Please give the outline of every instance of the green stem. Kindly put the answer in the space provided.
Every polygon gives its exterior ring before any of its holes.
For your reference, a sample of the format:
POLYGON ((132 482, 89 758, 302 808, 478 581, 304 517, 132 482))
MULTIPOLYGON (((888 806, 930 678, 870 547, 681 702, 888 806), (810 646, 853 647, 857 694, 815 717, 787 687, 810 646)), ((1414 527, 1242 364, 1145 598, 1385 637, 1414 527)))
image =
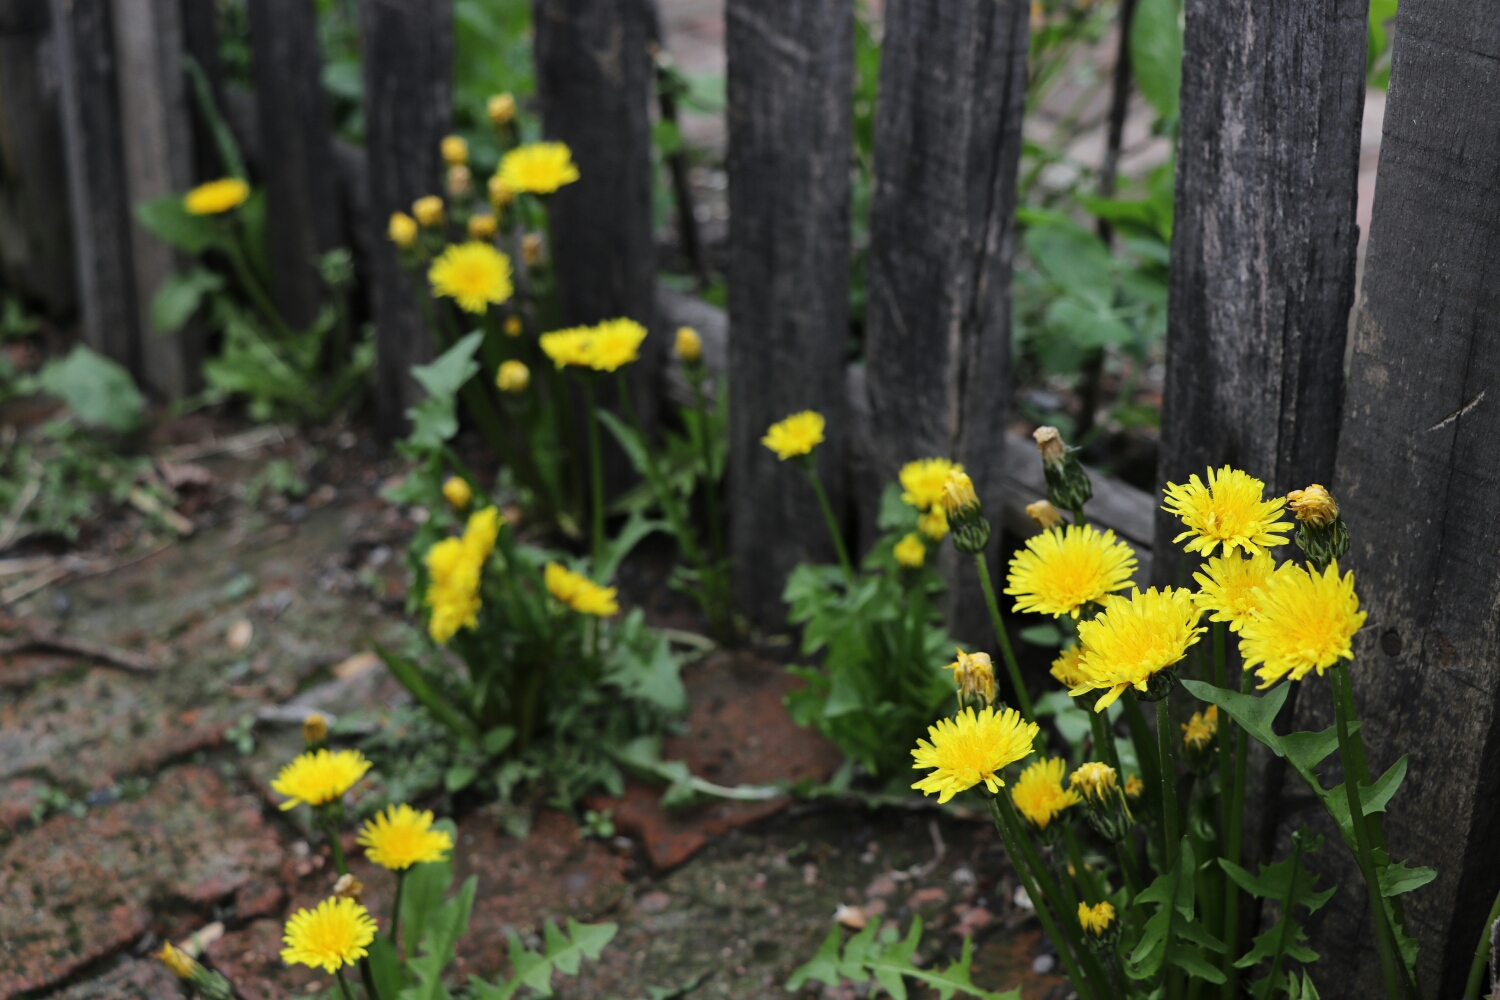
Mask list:
POLYGON ((1160 778, 1153 730, 1146 720, 1134 689, 1127 689, 1121 699, 1124 706, 1124 716, 1142 773, 1143 799, 1149 802, 1155 799, 1159 790, 1160 778))
POLYGON ((1354 835, 1356 860, 1366 884, 1369 904, 1376 934, 1382 971, 1389 1000, 1402 1000, 1403 992, 1397 970, 1392 934, 1388 923, 1378 879, 1375 870, 1356 779, 1356 767, 1349 735, 1345 701, 1338 689, 1348 683, 1346 666, 1341 662, 1334 672, 1336 728, 1341 763, 1344 773, 1344 787, 1351 825, 1354 835))
POLYGON ((1286 949, 1289 943, 1290 932, 1293 925, 1292 912, 1296 896, 1296 884, 1301 871, 1300 858, 1302 851, 1302 843, 1300 837, 1294 837, 1291 870, 1287 892, 1281 906, 1281 926, 1266 993, 1267 1000, 1275 996, 1286 949))
POLYGON ((592 509, 591 514, 593 554, 593 566, 602 565, 605 540, 604 527, 604 492, 602 455, 597 415, 595 411, 595 395, 590 376, 584 375, 583 380, 585 398, 587 435, 589 449, 592 509))
POLYGON ((841 566, 851 587, 856 578, 835 516, 816 469, 814 457, 809 454, 805 466, 810 481, 823 514, 841 566))
POLYGON ((329 846, 336 873, 341 876, 348 873, 345 855, 342 846, 341 837, 339 828, 341 808, 336 805, 319 806, 324 834, 329 846))
POLYGON ((1129 894, 1131 901, 1142 891, 1142 881, 1135 855, 1135 844, 1133 834, 1128 834, 1126 838, 1115 845, 1122 872, 1122 876, 1129 894))
POLYGON ((292 332, 251 269, 240 245, 237 234, 231 234, 225 243, 232 267, 243 289, 284 342, 292 338, 292 332))
POLYGON ((1170 870, 1176 861, 1179 844, 1179 822, 1175 762, 1169 709, 1169 697, 1164 697, 1154 705, 1157 722, 1157 738, 1161 785, 1162 824, 1165 850, 1163 856, 1165 869, 1170 870))
POLYGON ((1075 525, 1080 526, 1087 526, 1089 522, 1081 506, 1072 509, 1075 525))
POLYGON ((974 553, 974 559, 998 644, 1001 650, 1018 702, 1018 707, 1023 718, 1028 721, 1034 721, 1033 707, 1025 685, 1001 615, 987 564, 982 551, 974 553))
POLYGON ((688 559, 706 573, 708 568, 679 500, 660 470, 633 405, 633 399, 623 372, 617 372, 617 391, 628 422, 640 440, 644 458, 646 477, 688 559))
POLYGON ((1069 862, 1073 869, 1073 876, 1081 888, 1085 901, 1091 906, 1097 904, 1101 898, 1097 885, 1088 872, 1083 859, 1080 845, 1071 824, 1065 823, 1063 829, 1065 843, 1069 862))
POLYGON ((342 968, 335 969, 335 977, 339 985, 344 1000, 354 1000, 349 986, 343 974, 342 968))
POLYGON ((1096 752, 1104 757, 1104 762, 1114 769, 1122 787, 1125 780, 1118 758, 1117 750, 1113 744, 1107 724, 1106 714, 1088 711, 1092 735, 1096 748, 1096 752))
MULTIPOLYGON (((1248 732, 1236 725, 1232 789, 1224 773, 1229 726, 1233 724, 1227 713, 1220 718, 1221 795, 1228 794, 1224 857, 1238 866, 1242 863, 1242 834, 1244 803, 1247 779, 1248 732)), ((1223 970, 1226 980, 1222 990, 1223 1000, 1236 1000, 1239 969, 1234 966, 1239 950, 1239 886, 1234 880, 1225 878, 1224 941, 1227 946, 1223 961, 1223 970)), ((1251 673, 1242 670, 1240 688, 1242 693, 1248 693, 1252 682, 1251 673)), ((1222 686, 1227 686, 1228 678, 1224 677, 1222 686)))
POLYGON ((402 899, 407 869, 397 871, 396 878, 396 888, 391 913, 391 924, 389 936, 393 945, 400 951, 399 938, 402 899))
POLYGON ((528 749, 535 730, 535 723, 543 680, 543 671, 533 664, 523 697, 521 724, 518 736, 518 750, 523 753, 528 749))
POLYGON ((1000 805, 1003 795, 995 795, 991 801, 992 815, 1007 851, 1048 937, 1054 944, 1068 977, 1081 1000, 1108 1000, 1108 994, 1103 998, 1096 997, 1091 982, 1087 980, 1073 953, 1076 945, 1061 933, 1023 853, 1018 847, 1016 833, 1010 827, 1000 805))
POLYGON ((1500 893, 1496 898, 1482 927, 1464 994, 1464 1000, 1480 1000, 1485 970, 1489 963, 1492 927, 1500 917, 1500 893))
POLYGON ((706 506, 710 527, 713 556, 716 562, 722 563, 726 557, 722 518, 719 509, 718 484, 713 475, 712 441, 710 430, 711 423, 706 399, 703 390, 701 366, 695 365, 690 368, 690 380, 693 386, 696 409, 699 415, 701 445, 706 506))

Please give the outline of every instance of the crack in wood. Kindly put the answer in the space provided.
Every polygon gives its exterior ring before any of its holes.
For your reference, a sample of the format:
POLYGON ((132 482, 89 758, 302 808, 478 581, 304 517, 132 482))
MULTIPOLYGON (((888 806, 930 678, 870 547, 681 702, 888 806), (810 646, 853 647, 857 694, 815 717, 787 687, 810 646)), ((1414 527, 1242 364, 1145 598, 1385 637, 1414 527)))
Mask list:
POLYGON ((1482 402, 1487 392, 1487 387, 1462 407, 1450 414, 1442 420, 1428 428, 1428 432, 1436 431, 1455 422, 1470 412, 1482 402))

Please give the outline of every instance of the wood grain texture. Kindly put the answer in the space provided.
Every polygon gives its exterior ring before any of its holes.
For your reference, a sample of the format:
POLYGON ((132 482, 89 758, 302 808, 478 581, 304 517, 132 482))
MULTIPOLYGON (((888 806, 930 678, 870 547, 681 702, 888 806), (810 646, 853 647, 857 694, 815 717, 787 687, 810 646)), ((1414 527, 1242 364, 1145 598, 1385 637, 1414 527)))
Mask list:
MULTIPOLYGON (((875 125, 869 259, 870 286, 865 342, 867 380, 872 416, 873 471, 882 484, 893 479, 905 461, 942 455, 963 463, 991 511, 998 510, 1009 398, 1010 285, 1022 119, 1025 108, 1029 5, 1021 0, 893 0, 886 9, 875 125)), ((970 561, 943 545, 940 566, 950 581, 948 619, 955 634, 977 641, 989 634, 990 622, 970 561)), ((879 501, 879 491, 859 490, 862 524, 873 524, 879 501)), ((988 550, 996 574, 1002 545, 988 550)))
MULTIPOLYGON (((377 231, 384 233, 385 221, 394 211, 408 211, 417 197, 443 192, 440 141, 449 128, 451 111, 452 16, 450 0, 361 0, 361 31, 364 65, 364 102, 370 214, 377 231)), ((406 432, 405 410, 422 398, 422 392, 410 375, 410 366, 431 360, 434 346, 417 300, 418 286, 402 268, 396 248, 385 239, 378 239, 372 261, 373 303, 377 333, 376 409, 378 430, 388 439, 406 432)))
MULTIPOLYGON (((1373 214, 1335 486, 1354 543, 1345 564, 1354 570, 1368 619, 1355 641, 1354 685, 1373 771, 1380 772, 1402 753, 1410 753, 1410 771, 1384 822, 1393 859, 1437 868, 1438 880, 1404 897, 1409 926, 1422 947, 1419 963, 1424 997, 1459 997, 1488 906, 1500 885, 1500 732, 1497 705, 1500 693, 1500 380, 1500 138, 1500 7, 1485 1, 1405 0, 1400 10, 1373 214)), ((1313 941, 1324 956, 1315 972, 1320 990, 1331 999, 1375 996, 1380 990, 1378 966, 1358 878, 1346 864, 1341 889, 1323 915, 1313 941)), ((1321 728, 1331 716, 1325 683, 1314 682, 1299 708, 1298 729, 1321 728)))
POLYGON ((819 508, 802 471, 758 443, 770 424, 803 409, 819 409, 827 419, 827 439, 818 450, 818 468, 836 511, 844 513, 844 457, 847 428, 844 363, 848 339, 849 209, 852 138, 853 0, 728 0, 726 11, 728 158, 730 209, 730 526, 736 598, 753 621, 774 628, 786 621, 780 596, 788 573, 802 560, 833 561, 834 553, 819 508))
POLYGON ((137 373, 139 369, 138 322, 131 258, 129 202, 117 92, 114 81, 115 59, 109 0, 50 0, 60 87, 64 141, 77 286, 84 341, 93 349, 137 373))
MULTIPOLYGON (((188 107, 188 82, 182 66, 183 40, 179 0, 112 0, 111 6, 116 62, 115 84, 118 89, 129 205, 190 189, 193 182, 193 139, 188 107)), ((149 390, 166 399, 181 399, 199 388, 204 347, 202 326, 191 321, 176 333, 159 334, 149 318, 152 299, 165 282, 187 261, 137 220, 130 227, 138 330, 139 378, 149 390)))
MULTIPOLYGON (((1175 483, 1227 462, 1265 480, 1272 495, 1332 476, 1342 395, 1342 362, 1355 276, 1357 175, 1364 92, 1367 4, 1361 0, 1314 0, 1292 4, 1235 4, 1187 0, 1186 27, 1159 478, 1175 483)), ((1157 583, 1185 583, 1193 566, 1170 541, 1181 530, 1174 517, 1158 512, 1155 575, 1157 583)))
MULTIPOLYGON (((220 58, 215 0, 181 0, 181 17, 184 52, 198 63, 206 79, 215 104, 222 115, 227 115, 223 64, 220 58)), ((189 81, 189 100, 194 138, 194 176, 198 183, 224 176, 228 171, 220 156, 210 123, 203 113, 189 81)))
POLYGON ((313 0, 248 0, 248 14, 252 47, 252 64, 259 116, 263 164, 262 181, 267 197, 267 234, 273 294, 278 309, 294 329, 310 327, 327 295, 317 267, 320 255, 339 246, 342 224, 337 171, 333 155, 328 105, 322 84, 322 62, 313 0))

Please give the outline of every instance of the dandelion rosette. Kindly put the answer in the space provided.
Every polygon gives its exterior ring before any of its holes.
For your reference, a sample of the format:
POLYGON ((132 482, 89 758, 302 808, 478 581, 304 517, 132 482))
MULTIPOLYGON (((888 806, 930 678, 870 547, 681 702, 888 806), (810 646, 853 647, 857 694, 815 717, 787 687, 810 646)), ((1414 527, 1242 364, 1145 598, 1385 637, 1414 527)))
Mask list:
POLYGON ((1220 469, 1209 469, 1207 486, 1196 474, 1185 484, 1168 483, 1162 509, 1180 518, 1187 529, 1174 538, 1174 543, 1187 539, 1185 550, 1210 556, 1221 545, 1223 554, 1230 555, 1239 548, 1252 555, 1270 547, 1287 544, 1284 534, 1293 529, 1291 524, 1280 519, 1286 502, 1281 496, 1268 501, 1263 500, 1264 482, 1227 465, 1220 469))
POLYGON ((372 763, 356 750, 320 750, 302 753, 282 768, 271 785, 272 789, 287 800, 279 806, 283 811, 304 803, 316 807, 339 801, 370 769, 372 763))
POLYGON ((1066 762, 1059 757, 1033 763, 1023 770, 1011 791, 1012 802, 1024 818, 1038 831, 1046 831, 1051 821, 1069 808, 1082 802, 1083 798, 1075 789, 1062 787, 1066 771, 1066 762))
POLYGON ((431 610, 429 633, 435 642, 446 644, 460 628, 475 629, 481 604, 480 586, 483 567, 492 552, 499 530, 499 511, 492 506, 470 515, 463 537, 442 539, 430 548, 424 560, 430 578, 424 601, 431 610))
POLYGON ((1078 618, 1085 603, 1102 602, 1106 595, 1129 586, 1137 565, 1135 554, 1127 544, 1117 541, 1112 531, 1101 532, 1092 525, 1082 526, 1071 525, 1043 532, 1028 539, 1025 546, 1010 561, 1005 594, 1017 598, 1013 610, 1078 618))
POLYGON ((184 208, 192 215, 218 215, 229 211, 243 204, 250 196, 250 188, 246 182, 237 178, 223 178, 203 184, 194 188, 184 196, 184 208))
POLYGON ((825 418, 818 412, 809 410, 794 414, 772 425, 761 440, 762 444, 776 454, 779 460, 808 455, 824 440, 825 418))
POLYGON ((496 175, 505 188, 513 192, 527 192, 535 194, 551 194, 563 186, 577 181, 580 176, 579 170, 572 160, 570 148, 562 142, 541 142, 521 146, 506 153, 496 175))
POLYGON ((483 315, 491 304, 500 304, 510 299, 513 292, 510 259, 488 243, 475 240, 459 244, 448 245, 431 266, 427 274, 435 295, 453 299, 463 311, 483 315))
POLYGON ((1257 666, 1262 690, 1289 676, 1293 680, 1301 680, 1314 670, 1320 675, 1343 659, 1352 659, 1352 637, 1363 625, 1367 616, 1360 608, 1352 571, 1340 577, 1336 559, 1323 571, 1310 571, 1290 563, 1283 564, 1261 589, 1257 615, 1242 626, 1240 648, 1246 671, 1257 666))
POLYGON ((447 831, 431 829, 435 816, 429 811, 418 812, 407 804, 393 805, 366 822, 360 831, 357 842, 363 847, 369 860, 389 870, 402 871, 415 864, 443 861, 453 846, 452 836, 447 831))
POLYGON ((922 567, 925 561, 926 547, 917 533, 908 533, 893 547, 893 555, 900 566, 910 569, 916 569, 922 567))
POLYGON ((284 948, 280 957, 288 964, 302 964, 334 973, 366 956, 379 927, 364 906, 349 898, 330 898, 322 901, 316 908, 299 910, 287 922, 284 928, 284 948))
POLYGON ((1091 689, 1104 691, 1093 710, 1102 711, 1133 686, 1147 701, 1154 701, 1166 696, 1175 677, 1171 670, 1186 654, 1186 649, 1198 641, 1205 629, 1197 624, 1201 614, 1188 590, 1174 587, 1161 591, 1152 588, 1144 592, 1136 590, 1129 599, 1113 594, 1106 596, 1103 611, 1093 620, 1079 622, 1079 636, 1084 649, 1082 666, 1087 682, 1069 693, 1075 696, 1091 689))
POLYGON ((1000 775, 1003 768, 1029 755, 1040 728, 1034 723, 1025 722, 1016 710, 1007 708, 999 712, 987 707, 977 712, 968 707, 951 719, 942 719, 928 729, 930 740, 920 740, 912 753, 915 769, 931 769, 931 773, 911 786, 928 794, 938 794, 940 804, 949 801, 953 796, 982 782, 992 794, 1005 784, 1000 775))
POLYGON ((1193 577, 1201 589, 1193 595, 1194 602, 1203 610, 1211 612, 1210 621, 1228 623, 1230 631, 1240 632, 1245 622, 1254 618, 1258 604, 1258 592, 1269 580, 1275 568, 1270 552, 1262 550, 1245 559, 1235 554, 1209 558, 1202 572, 1195 572, 1193 577))
POLYGON ((899 474, 899 482, 903 489, 901 500, 923 512, 942 507, 946 481, 951 471, 963 472, 963 467, 945 458, 929 458, 912 461, 903 466, 899 474))

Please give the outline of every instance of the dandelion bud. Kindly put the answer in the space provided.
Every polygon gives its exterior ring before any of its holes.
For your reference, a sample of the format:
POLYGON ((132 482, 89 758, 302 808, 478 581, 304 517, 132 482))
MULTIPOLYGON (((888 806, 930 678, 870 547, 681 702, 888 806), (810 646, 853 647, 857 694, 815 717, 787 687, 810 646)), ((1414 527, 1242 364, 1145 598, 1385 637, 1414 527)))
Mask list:
POLYGON ((1198 776, 1206 775, 1214 767, 1214 741, 1218 731, 1218 706, 1211 706, 1206 710, 1192 715, 1188 723, 1183 724, 1185 756, 1191 771, 1198 776))
POLYGON ((195 958, 167 942, 156 956, 178 978, 190 984, 204 1000, 231 1000, 233 993, 232 987, 224 977, 203 967, 195 958))
POLYGON ((326 717, 319 712, 312 712, 305 717, 302 727, 304 742, 308 750, 314 750, 326 747, 328 736, 328 726, 326 717))
POLYGON ((466 165, 468 161, 468 144, 462 137, 455 135, 448 135, 441 140, 440 150, 444 163, 450 166, 466 165))
POLYGON ((981 652, 969 654, 958 648, 956 661, 944 668, 954 671, 954 680, 958 689, 957 693, 960 709, 969 703, 983 707, 991 705, 995 701, 996 685, 992 659, 987 653, 981 652))
POLYGON ((1291 491, 1287 496, 1287 505, 1296 517, 1298 522, 1295 541, 1318 570, 1325 570, 1330 562, 1342 557, 1349 549, 1349 538, 1347 528, 1340 515, 1338 506, 1331 494, 1322 485, 1314 484, 1302 490, 1291 491))
POLYGON ((1065 444, 1056 428, 1045 426, 1037 429, 1033 435, 1041 455, 1049 501, 1057 508, 1079 511, 1092 496, 1092 486, 1088 475, 1077 460, 1076 451, 1065 444))
POLYGON ((504 333, 511 338, 519 337, 523 331, 523 324, 521 320, 518 316, 513 315, 506 318, 503 325, 504 333))
POLYGON ((1124 790, 1128 800, 1138 800, 1141 796, 1144 790, 1144 783, 1138 775, 1130 774, 1125 783, 1124 790))
POLYGON ((1123 790, 1119 786, 1117 773, 1114 768, 1099 762, 1087 762, 1070 776, 1070 785, 1083 796, 1091 825, 1105 838, 1116 843, 1123 841, 1129 834, 1133 821, 1123 790))
POLYGON ((530 375, 528 367, 522 362, 515 360, 508 360, 501 365, 497 373, 496 384, 501 391, 508 393, 520 393, 525 391, 529 385, 530 375))
POLYGON ((909 569, 921 568, 925 561, 926 547, 916 533, 909 533, 894 546, 893 553, 898 564, 909 569))
POLYGON ((411 216, 399 211, 392 214, 388 226, 388 239, 403 250, 409 248, 415 243, 418 233, 418 224, 411 216))
POLYGON ((949 473, 944 485, 943 504, 949 526, 953 533, 954 544, 960 551, 970 554, 981 552, 987 544, 991 530, 989 524, 982 515, 982 507, 970 477, 965 473, 955 469, 949 473))
POLYGON ((353 900, 356 904, 362 904, 363 884, 350 873, 345 873, 339 877, 333 888, 333 893, 336 898, 345 898, 353 900))
POLYGON ((1101 955, 1112 954, 1120 935, 1120 928, 1113 905, 1105 900, 1091 907, 1081 901, 1078 906, 1078 915, 1080 926, 1084 933, 1085 942, 1092 950, 1101 955))
POLYGON ((429 195, 418 199, 413 205, 413 214, 420 225, 426 228, 434 228, 440 226, 444 220, 444 208, 442 199, 434 195, 429 195))
POLYGON ((677 329, 674 351, 681 360, 689 364, 698 362, 701 358, 702 352, 702 341, 700 336, 692 327, 684 326, 677 329))
POLYGON ((487 103, 487 110, 488 116, 494 126, 499 127, 507 125, 514 119, 516 111, 516 101, 511 93, 503 93, 490 96, 487 103))
POLYGON ((514 198, 514 192, 505 185, 500 175, 496 174, 490 178, 487 184, 489 199, 493 207, 498 211, 510 203, 514 198))
POLYGON ((467 165, 459 164, 448 167, 447 176, 447 189, 451 197, 459 198, 468 195, 472 190, 472 173, 467 165))
POLYGON ((523 260, 529 266, 537 266, 544 260, 542 236, 538 233, 527 233, 522 236, 521 247, 523 260))
POLYGON ((497 231, 497 222, 495 216, 491 214, 475 214, 468 221, 468 233, 471 239, 483 241, 493 239, 497 231))
POLYGON ((472 488, 466 480, 458 476, 451 476, 442 484, 442 492, 444 497, 453 508, 460 511, 466 509, 472 500, 472 488))
POLYGON ((1048 530, 1052 528, 1061 526, 1065 523, 1061 513, 1050 501, 1040 500, 1026 506, 1025 510, 1028 516, 1043 530, 1048 530))

